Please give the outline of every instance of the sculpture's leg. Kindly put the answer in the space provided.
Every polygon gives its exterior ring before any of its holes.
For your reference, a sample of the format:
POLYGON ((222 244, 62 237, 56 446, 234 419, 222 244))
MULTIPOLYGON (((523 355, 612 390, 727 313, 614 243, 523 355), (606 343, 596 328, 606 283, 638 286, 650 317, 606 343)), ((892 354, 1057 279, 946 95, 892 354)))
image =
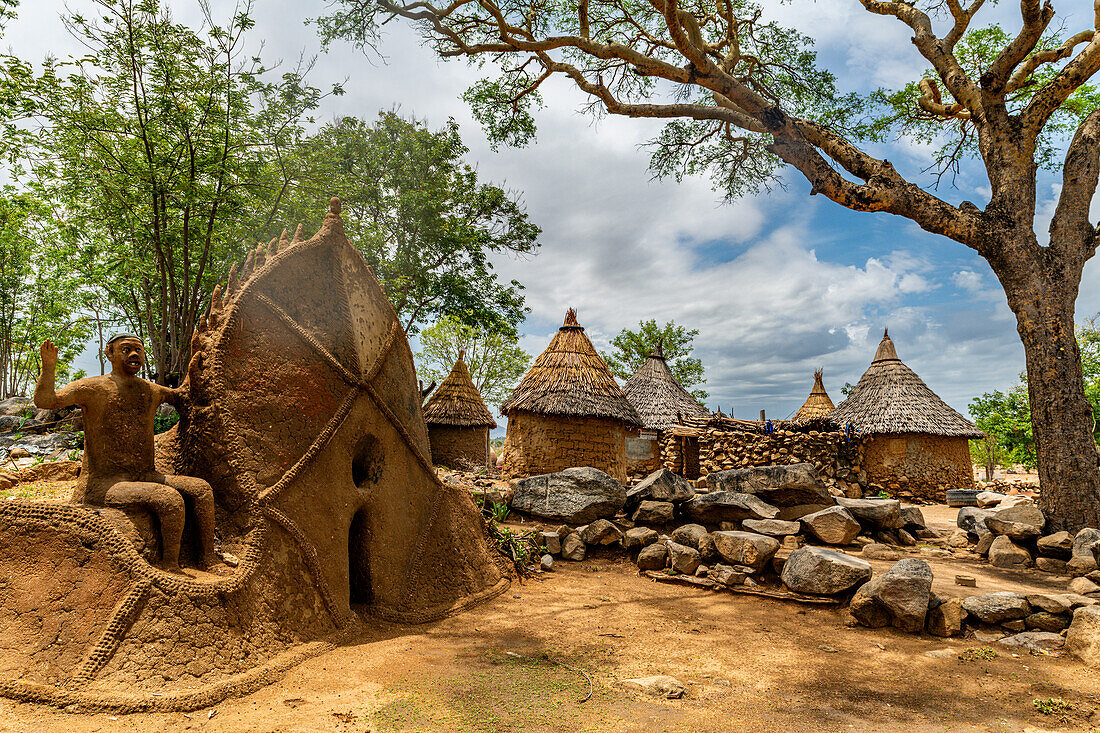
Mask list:
POLYGON ((197 523, 199 544, 198 553, 198 561, 200 568, 206 570, 218 564, 214 551, 215 517, 215 505, 211 485, 203 479, 185 476, 165 475, 165 483, 176 490, 192 503, 197 523))
POLYGON ((185 506, 183 498, 178 490, 164 484, 148 482, 118 482, 106 491, 105 502, 108 506, 122 507, 131 506, 145 506, 155 513, 159 521, 163 551, 163 564, 168 570, 179 571, 179 557, 185 517, 185 506))

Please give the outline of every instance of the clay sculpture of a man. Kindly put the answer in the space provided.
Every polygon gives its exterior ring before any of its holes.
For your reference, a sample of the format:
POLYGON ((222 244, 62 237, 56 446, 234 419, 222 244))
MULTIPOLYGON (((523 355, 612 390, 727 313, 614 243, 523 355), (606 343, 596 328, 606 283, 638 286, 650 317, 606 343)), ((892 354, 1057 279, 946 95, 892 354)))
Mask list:
POLYGON ((113 368, 109 375, 84 378, 70 383, 55 391, 55 377, 58 349, 49 339, 41 344, 42 370, 35 389, 34 402, 39 408, 54 410, 78 404, 83 410, 85 433, 84 466, 74 492, 74 501, 98 506, 143 508, 155 514, 160 526, 163 568, 179 573, 179 558, 187 505, 191 504, 197 523, 198 546, 197 560, 201 569, 214 570, 219 564, 213 547, 215 514, 211 485, 200 478, 160 474, 154 467, 154 416, 162 402, 179 407, 183 398, 183 392, 156 384, 137 376, 146 361, 142 340, 132 334, 117 334, 107 342, 106 353, 113 368))

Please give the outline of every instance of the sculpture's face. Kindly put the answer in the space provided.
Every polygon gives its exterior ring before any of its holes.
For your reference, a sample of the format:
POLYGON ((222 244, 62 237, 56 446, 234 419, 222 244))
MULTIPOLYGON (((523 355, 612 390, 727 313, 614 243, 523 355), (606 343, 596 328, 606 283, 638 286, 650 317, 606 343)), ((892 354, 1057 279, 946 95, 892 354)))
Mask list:
POLYGON ((136 338, 127 337, 115 341, 108 346, 107 355, 112 365, 113 371, 130 376, 135 376, 139 373, 145 362, 145 352, 142 342, 136 338))

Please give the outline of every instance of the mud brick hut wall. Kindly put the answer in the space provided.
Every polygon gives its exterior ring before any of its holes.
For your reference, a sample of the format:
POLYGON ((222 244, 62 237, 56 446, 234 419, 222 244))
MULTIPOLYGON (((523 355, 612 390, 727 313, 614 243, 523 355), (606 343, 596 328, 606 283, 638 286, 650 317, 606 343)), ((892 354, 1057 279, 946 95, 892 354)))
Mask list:
POLYGON ((555 472, 578 466, 590 466, 606 472, 620 482, 625 482, 627 478, 626 440, 629 428, 619 421, 587 417, 582 419, 517 411, 509 416, 509 427, 504 449, 503 477, 507 479, 555 472))
POLYGON ((974 487, 969 445, 967 438, 937 436, 914 433, 872 435, 863 439, 865 460, 863 464, 869 478, 869 487, 872 492, 885 491, 893 497, 907 499, 923 499, 940 502, 946 501, 946 490, 951 489, 966 489, 974 487))
POLYGON ((429 441, 433 464, 453 468, 466 468, 469 463, 474 467, 482 467, 488 464, 489 438, 489 426, 460 426, 428 424, 429 441))

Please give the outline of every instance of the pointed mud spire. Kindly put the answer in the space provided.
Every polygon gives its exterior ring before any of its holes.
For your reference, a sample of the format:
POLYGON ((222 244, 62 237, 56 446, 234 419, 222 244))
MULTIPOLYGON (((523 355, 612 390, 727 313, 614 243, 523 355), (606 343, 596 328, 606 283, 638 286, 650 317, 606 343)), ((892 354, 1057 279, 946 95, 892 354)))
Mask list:
POLYGON ((220 283, 216 285, 211 298, 211 302, 209 312, 209 323, 211 328, 216 328, 219 321, 223 305, 221 285, 220 283))
POLYGON ((319 233, 330 232, 343 232, 343 224, 340 215, 342 207, 341 200, 337 197, 333 197, 330 201, 330 208, 325 217, 324 222, 319 233))
POLYGON ((241 277, 242 281, 247 282, 253 272, 254 262, 254 251, 250 250, 247 255, 241 271, 241 277))
POLYGON ((287 230, 283 229, 277 244, 269 252, 270 256, 276 254, 280 251, 285 250, 289 245, 289 239, 287 230))
POLYGON ((208 328, 208 318, 207 314, 202 314, 199 319, 198 324, 198 331, 201 333, 205 333, 208 328))
POLYGON ((258 243, 255 252, 253 269, 253 273, 258 272, 264 266, 266 259, 266 248, 262 243, 258 243))
POLYGON ((237 272, 237 264, 235 261, 231 266, 227 281, 227 294, 232 295, 238 290, 240 284, 239 284, 237 272))
POLYGON ((299 223, 296 229, 291 242, 291 246, 301 243, 303 240, 303 225, 299 223))

